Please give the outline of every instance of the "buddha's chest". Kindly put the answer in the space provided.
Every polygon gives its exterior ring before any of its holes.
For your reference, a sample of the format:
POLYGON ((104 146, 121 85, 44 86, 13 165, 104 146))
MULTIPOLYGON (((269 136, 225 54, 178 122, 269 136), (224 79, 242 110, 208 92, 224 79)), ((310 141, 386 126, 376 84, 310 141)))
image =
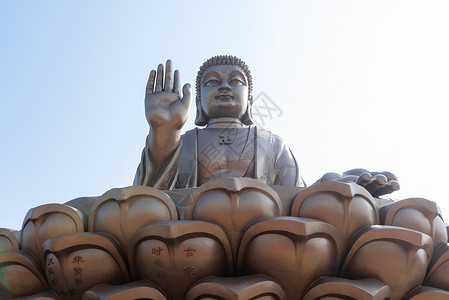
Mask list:
POLYGON ((255 150, 254 137, 250 128, 207 128, 199 131, 197 144, 198 172, 200 183, 209 180, 211 176, 230 177, 244 177, 253 176, 253 163, 255 150))

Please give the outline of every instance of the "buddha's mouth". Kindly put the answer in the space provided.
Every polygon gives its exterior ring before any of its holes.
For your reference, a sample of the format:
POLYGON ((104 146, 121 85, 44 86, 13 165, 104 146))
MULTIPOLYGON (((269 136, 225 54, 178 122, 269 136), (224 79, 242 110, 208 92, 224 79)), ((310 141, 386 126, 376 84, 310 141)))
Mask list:
POLYGON ((234 99, 234 97, 230 94, 220 94, 216 96, 215 99, 220 100, 228 101, 234 99))

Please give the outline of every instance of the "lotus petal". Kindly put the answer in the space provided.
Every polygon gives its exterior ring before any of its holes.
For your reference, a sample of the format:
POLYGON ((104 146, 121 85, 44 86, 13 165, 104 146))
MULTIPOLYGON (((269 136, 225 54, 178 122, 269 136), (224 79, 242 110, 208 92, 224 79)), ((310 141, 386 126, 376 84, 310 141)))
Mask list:
POLYGON ((88 220, 87 216, 89 216, 91 211, 91 208, 95 202, 98 198, 99 197, 80 197, 69 201, 65 203, 64 204, 72 207, 77 209, 82 212, 83 215, 87 217, 83 219, 83 221, 85 228, 88 228, 88 220))
POLYGON ((432 255, 433 247, 432 239, 428 235, 412 230, 398 227, 374 225, 368 228, 363 229, 356 234, 348 248, 349 250, 339 276, 351 279, 370 278, 375 278, 385 283, 391 288, 393 299, 402 299, 407 293, 421 284, 425 276, 428 264, 432 255))
POLYGON ((336 273, 337 247, 339 236, 337 229, 333 225, 320 221, 311 219, 291 217, 264 218, 249 225, 242 238, 239 249, 237 263, 237 274, 243 275, 250 274, 264 274, 273 278, 279 283, 286 293, 288 299, 300 299, 308 286, 315 280, 323 276, 330 276, 336 273))
POLYGON ((449 244, 442 244, 434 253, 429 266, 427 275, 424 281, 424 283, 426 286, 438 288, 446 290, 449 290, 449 244))
POLYGON ((380 224, 377 209, 374 201, 371 195, 362 187, 354 183, 345 183, 333 181, 329 181, 312 185, 299 193, 295 198, 292 203, 291 215, 297 217, 311 218, 329 223, 335 226, 340 231, 342 245, 338 246, 341 251, 339 255, 340 260, 347 244, 356 231, 368 225, 380 224))
POLYGON ((438 205, 434 202, 421 198, 412 198, 408 199, 402 200, 381 208, 382 219, 384 219, 384 224, 387 225, 403 227, 418 231, 429 235, 433 240, 435 248, 441 244, 448 242, 448 236, 446 226, 442 218, 442 214, 438 205))
POLYGON ((84 232, 83 220, 84 216, 80 211, 67 205, 61 204, 46 204, 29 210, 23 222, 21 233, 21 238, 22 248, 29 251, 38 258, 41 263, 41 244, 49 239, 68 234, 80 233, 84 232))
POLYGON ((42 268, 32 254, 25 250, 15 250, 17 251, 12 251, 0 253, 0 285, 3 285, 9 292, 11 297, 17 297, 26 296, 48 290, 49 288, 44 275, 42 268))
POLYGON ((449 291, 447 291, 435 288, 425 286, 421 286, 411 292, 404 300, 449 300, 449 291))
POLYGON ((217 277, 213 276, 207 277, 197 282, 188 292, 184 300, 218 299, 235 300, 259 299, 262 300, 286 300, 286 295, 282 288, 272 279, 266 276, 258 274, 240 277, 217 277))
POLYGON ((232 254, 229 242, 223 230, 217 225, 208 222, 196 221, 167 221, 147 225, 136 232, 130 245, 129 255, 132 277, 136 279, 146 279, 156 284, 167 294, 170 299, 183 299, 186 292, 193 283, 204 277, 213 275, 220 276, 227 276, 232 275, 232 254))
POLYGON ((261 218, 279 216, 282 210, 282 204, 276 192, 268 186, 257 180, 248 178, 219 178, 201 185, 193 194, 190 206, 185 209, 184 214, 184 219, 189 220, 202 220, 212 222, 219 225, 225 230, 228 235, 235 256, 239 241, 244 228, 253 221, 261 218))
POLYGON ((10 251, 19 250, 19 243, 16 236, 20 236, 20 232, 10 229, 4 228, 0 228, 0 253, 3 252, 10 251))
POLYGON ((118 285, 102 284, 94 287, 83 293, 81 300, 119 300, 123 299, 158 300, 167 300, 166 296, 155 285, 150 282, 145 280, 142 280, 118 285))
POLYGON ((62 298, 52 291, 47 291, 28 296, 16 298, 13 299, 17 300, 62 300, 62 298))
POLYGON ((168 195, 161 191, 147 186, 133 186, 129 187, 116 189, 111 189, 96 200, 91 209, 89 224, 89 231, 94 232, 105 232, 116 238, 124 250, 127 251, 131 236, 141 227, 151 223, 160 221, 177 220, 178 217, 175 205, 168 195))
POLYGON ((103 233, 80 233, 53 238, 47 241, 42 245, 42 249, 45 263, 45 272, 51 289, 64 299, 79 299, 83 292, 96 285, 105 283, 110 284, 121 284, 129 281, 130 279, 126 264, 124 255, 116 241, 110 235, 103 233))
POLYGON ((369 278, 357 280, 352 280, 335 277, 323 277, 312 284, 309 288, 303 299, 303 300, 326 299, 358 300, 391 300, 391 290, 385 283, 373 278, 369 278))

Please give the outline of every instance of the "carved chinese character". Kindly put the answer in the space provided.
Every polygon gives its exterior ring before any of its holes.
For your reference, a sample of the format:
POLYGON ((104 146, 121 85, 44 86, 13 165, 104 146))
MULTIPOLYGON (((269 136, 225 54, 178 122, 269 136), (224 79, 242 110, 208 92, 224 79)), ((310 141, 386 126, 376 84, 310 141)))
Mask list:
POLYGON ((190 247, 184 250, 185 254, 186 252, 186 257, 191 257, 195 254, 193 253, 196 252, 196 250, 190 247))
POLYGON ((225 137, 225 135, 220 135, 219 138, 219 144, 221 145, 225 145, 232 144, 233 140, 232 139, 229 135, 228 133, 225 137))
POLYGON ((77 255, 73 258, 72 263, 76 263, 78 264, 84 262, 84 260, 82 256, 78 255, 77 255))
POLYGON ((163 250, 161 247, 157 247, 159 248, 152 248, 152 254, 157 255, 159 256, 163 250))
POLYGON ((189 267, 184 267, 184 272, 186 276, 190 276, 195 274, 194 267, 195 266, 187 266, 189 267))
POLYGON ((153 265, 156 267, 164 267, 163 261, 160 259, 156 259, 153 261, 153 265))
POLYGON ((52 257, 48 259, 47 266, 53 265, 54 263, 53 259, 54 261, 54 258, 52 257))
POLYGON ((81 276, 82 274, 82 272, 84 269, 80 267, 75 267, 77 268, 73 268, 74 274, 74 276, 81 276))
POLYGON ((76 286, 83 285, 84 283, 83 279, 81 278, 75 278, 75 283, 74 281, 75 285, 76 286))

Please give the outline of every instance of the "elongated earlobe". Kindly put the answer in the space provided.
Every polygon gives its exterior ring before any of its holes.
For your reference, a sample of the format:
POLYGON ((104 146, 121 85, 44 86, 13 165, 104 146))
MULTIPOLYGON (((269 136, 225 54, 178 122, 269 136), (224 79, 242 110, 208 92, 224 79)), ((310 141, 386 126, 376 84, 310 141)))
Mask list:
POLYGON ((205 113, 202 108, 200 99, 197 98, 196 101, 196 106, 197 112, 196 116, 195 123, 197 126, 203 126, 207 125, 208 121, 208 120, 205 113))
POLYGON ((249 126, 254 124, 254 122, 252 114, 252 101, 250 100, 248 100, 248 104, 247 109, 245 113, 242 117, 241 120, 244 124, 249 126))

